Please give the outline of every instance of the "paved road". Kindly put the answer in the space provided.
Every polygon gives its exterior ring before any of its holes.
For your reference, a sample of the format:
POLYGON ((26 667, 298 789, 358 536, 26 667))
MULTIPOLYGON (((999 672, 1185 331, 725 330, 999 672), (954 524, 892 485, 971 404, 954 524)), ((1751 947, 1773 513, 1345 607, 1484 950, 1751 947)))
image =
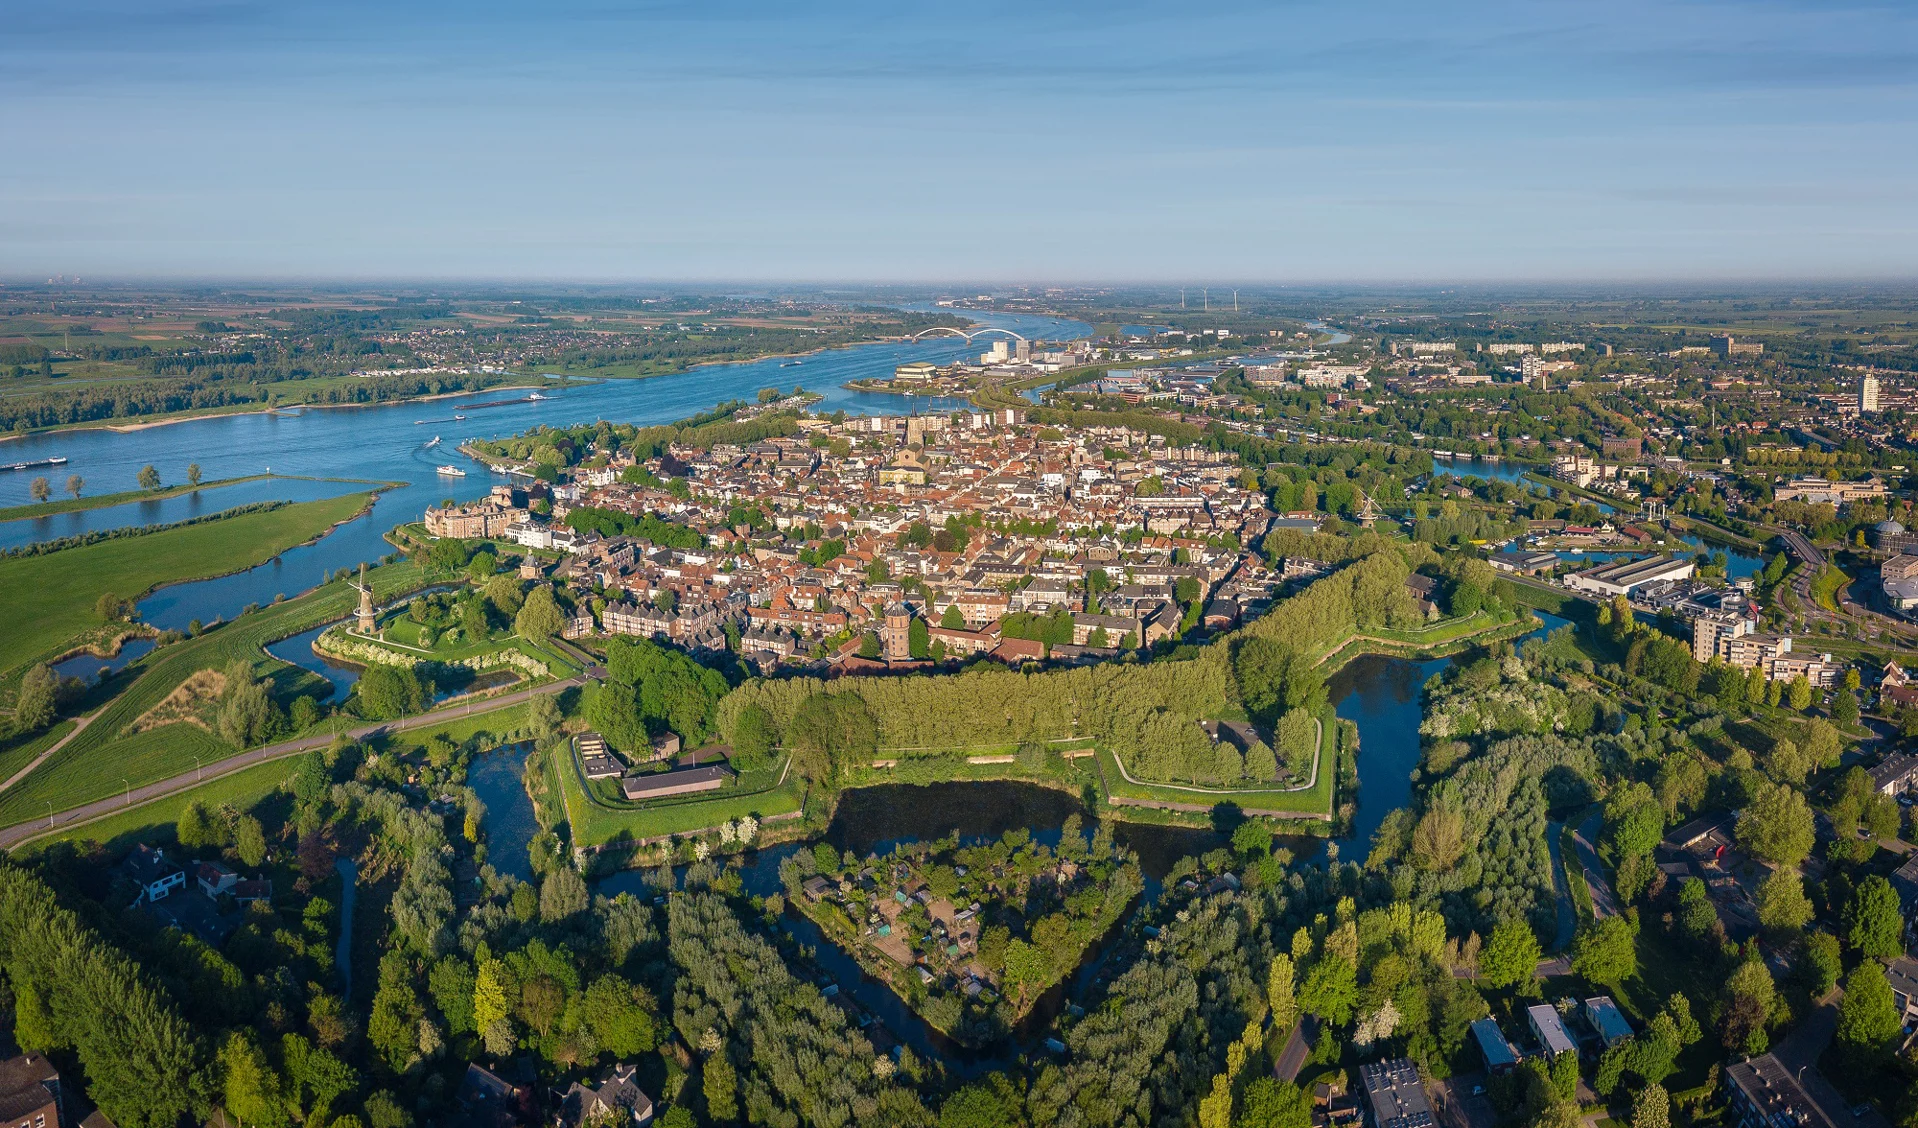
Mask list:
POLYGON ((1569 950, 1574 939, 1578 923, 1576 910, 1573 904, 1560 843, 1562 824, 1554 821, 1547 821, 1547 840, 1556 894, 1557 934, 1551 946, 1551 951, 1564 952, 1569 950))
POLYGON ((1317 1020, 1308 1014, 1296 1021, 1274 1063, 1273 1072, 1276 1078, 1289 1082, 1296 1080, 1316 1040, 1317 1020))
MULTIPOLYGON (((173 794, 242 769, 329 745, 335 734, 327 733, 257 748, 204 766, 202 770, 186 773, 55 814, 45 821, 35 820, 0 829, 0 849, 7 849, 62 828, 77 826, 173 794)), ((439 726, 449 721, 520 704, 536 696, 555 693, 587 683, 585 674, 499 696, 470 700, 399 721, 370 724, 347 730, 345 735, 357 741, 375 735, 439 726)))
POLYGON ((1574 829, 1574 839, 1577 856, 1592 896, 1595 915, 1601 919, 1619 914, 1615 896, 1604 875, 1604 869, 1594 847, 1604 818, 1601 809, 1594 809, 1592 813, 1574 829))
POLYGON ((351 859, 341 858, 336 860, 335 867, 342 880, 342 896, 340 933, 336 947, 336 964, 340 972, 343 984, 342 998, 351 998, 351 954, 353 935, 353 922, 357 893, 357 867, 351 859))

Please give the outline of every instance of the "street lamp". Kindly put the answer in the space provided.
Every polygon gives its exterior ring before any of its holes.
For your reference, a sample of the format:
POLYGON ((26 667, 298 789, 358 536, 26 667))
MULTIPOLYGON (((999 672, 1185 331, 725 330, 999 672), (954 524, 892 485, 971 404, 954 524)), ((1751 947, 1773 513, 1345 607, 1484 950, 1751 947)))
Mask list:
POLYGON ((50 800, 46 802, 49 809, 49 828, 51 829, 54 825, 54 819, 53 806, 50 800))
POLYGON ((201 758, 197 755, 194 756, 196 764, 196 782, 198 782, 202 779, 201 772, 201 758))
POLYGON ((125 785, 126 791, 126 800, 125 805, 130 807, 130 782, 123 776, 123 785, 125 785))

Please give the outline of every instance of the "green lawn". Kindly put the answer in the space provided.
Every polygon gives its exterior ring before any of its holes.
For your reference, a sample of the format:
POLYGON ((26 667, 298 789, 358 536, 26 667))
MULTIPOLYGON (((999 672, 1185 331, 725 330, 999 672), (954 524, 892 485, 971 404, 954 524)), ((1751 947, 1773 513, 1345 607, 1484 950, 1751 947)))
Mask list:
MULTIPOLYGON (((240 617, 200 636, 159 648, 141 661, 144 671, 96 715, 89 728, 40 769, 0 796, 0 826, 44 816, 49 800, 58 811, 110 795, 123 788, 122 776, 136 786, 193 770, 196 753, 204 763, 237 750, 191 724, 176 724, 144 734, 124 735, 127 727, 199 669, 222 669, 235 660, 253 661, 269 669, 292 669, 262 653, 263 645, 349 614, 357 604, 359 593, 343 581, 334 581, 307 594, 240 617)), ((407 560, 370 571, 369 577, 377 598, 386 601, 425 586, 424 572, 407 560)))
POLYGON ((172 838, 177 820, 188 803, 197 800, 211 807, 229 804, 243 810, 280 788, 297 771, 297 760, 277 760, 241 770, 189 789, 20 845, 15 852, 23 855, 38 852, 62 841, 97 841, 119 850, 138 842, 155 842, 172 838))
POLYGON ((357 493, 134 536, 118 538, 41 555, 0 559, 0 621, 10 625, 0 636, 0 671, 56 656, 71 638, 99 623, 93 608, 101 595, 109 592, 131 600, 165 583, 220 575, 252 567, 317 536, 363 509, 370 495, 357 493))
POLYGON ((66 735, 74 726, 72 721, 62 721, 39 733, 13 737, 0 742, 0 783, 4 783, 23 767, 66 735))

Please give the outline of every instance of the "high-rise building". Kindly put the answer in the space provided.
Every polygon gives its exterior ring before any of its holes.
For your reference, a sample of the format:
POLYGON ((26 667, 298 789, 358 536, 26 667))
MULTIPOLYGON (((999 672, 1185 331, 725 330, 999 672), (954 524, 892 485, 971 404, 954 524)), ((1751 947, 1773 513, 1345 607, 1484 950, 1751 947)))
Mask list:
POLYGON ((1875 375, 1868 373, 1860 381, 1858 396, 1858 407, 1861 414, 1875 413, 1880 410, 1879 402, 1880 382, 1875 375))

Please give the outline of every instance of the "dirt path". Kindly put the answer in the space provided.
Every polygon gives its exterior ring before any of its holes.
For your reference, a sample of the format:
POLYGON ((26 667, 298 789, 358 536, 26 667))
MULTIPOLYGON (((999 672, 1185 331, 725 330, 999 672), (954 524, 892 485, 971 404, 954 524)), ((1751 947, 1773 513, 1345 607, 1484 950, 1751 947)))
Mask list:
POLYGON ((82 732, 98 713, 79 718, 70 732, 5 781, 0 783, 0 792, 4 792, 36 769, 82 732))

